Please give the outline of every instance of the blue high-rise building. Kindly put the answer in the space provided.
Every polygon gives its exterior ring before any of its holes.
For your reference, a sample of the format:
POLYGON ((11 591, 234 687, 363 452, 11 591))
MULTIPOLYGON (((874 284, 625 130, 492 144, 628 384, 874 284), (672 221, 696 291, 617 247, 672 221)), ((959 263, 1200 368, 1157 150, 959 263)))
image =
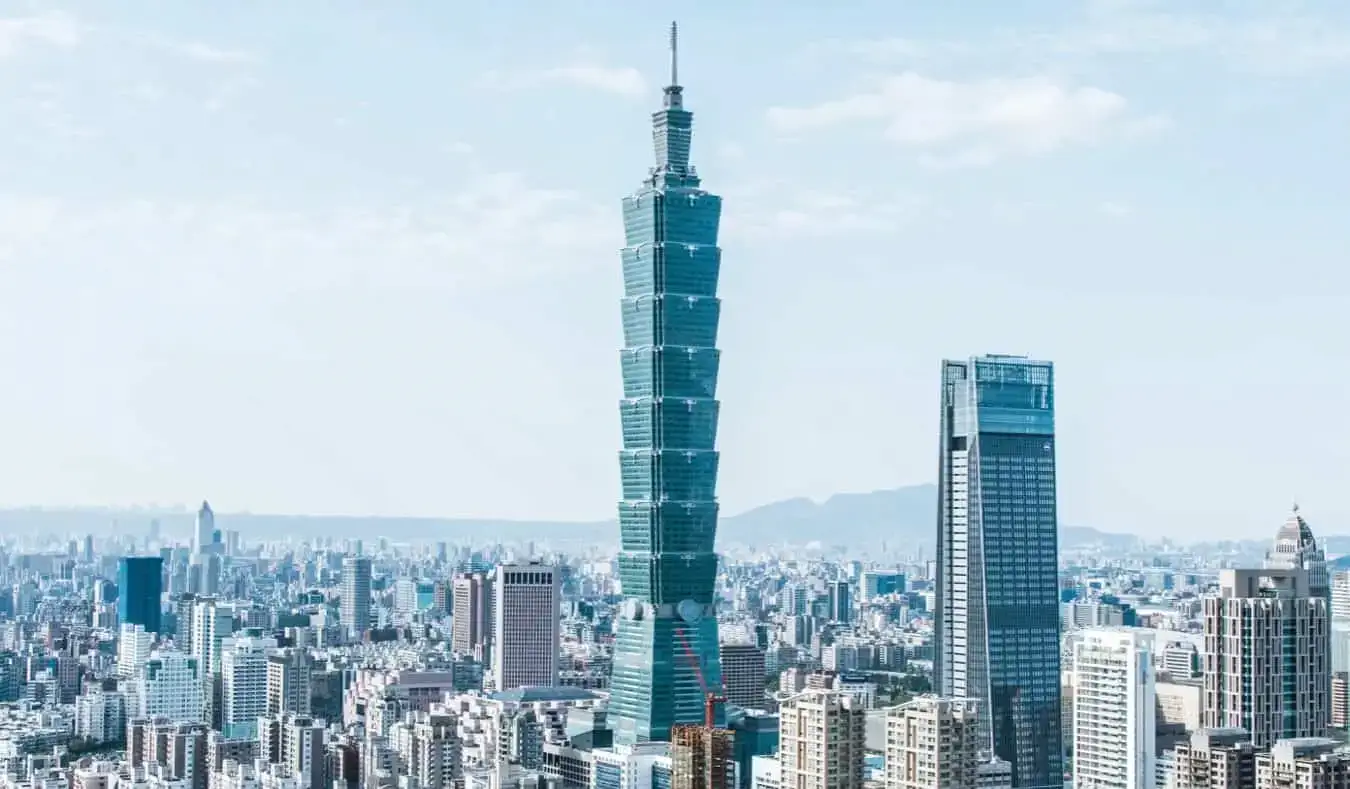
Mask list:
POLYGON ((1060 642, 1053 369, 1050 363, 1009 356, 986 356, 943 363, 937 544, 936 673, 942 695, 978 699, 982 730, 994 754, 1012 764, 1013 787, 1064 787, 1060 695, 1060 642))
POLYGON ((624 279, 621 424, 622 428, 619 574, 625 599, 617 623, 609 711, 617 743, 669 739, 671 725, 702 722, 705 709, 704 689, 720 690, 721 680, 714 598, 718 557, 714 548, 718 513, 715 491, 718 461, 715 443, 719 404, 715 398, 719 357, 716 342, 720 305, 718 297, 720 198, 703 190, 690 158, 693 114, 684 108, 677 70, 675 25, 671 28, 671 82, 664 90, 664 107, 652 115, 655 164, 642 187, 622 203, 626 242, 621 255, 624 279))
POLYGON ((162 573, 163 559, 158 556, 148 557, 124 557, 119 561, 118 576, 118 606, 119 624, 141 624, 147 631, 159 633, 161 626, 162 573))

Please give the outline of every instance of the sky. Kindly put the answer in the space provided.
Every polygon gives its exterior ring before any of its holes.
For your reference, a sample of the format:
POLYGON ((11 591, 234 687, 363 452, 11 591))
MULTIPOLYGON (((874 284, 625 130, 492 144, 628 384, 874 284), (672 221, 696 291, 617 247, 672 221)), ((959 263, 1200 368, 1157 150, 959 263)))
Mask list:
POLYGON ((990 352, 1028 354, 1056 362, 1060 519, 1069 525, 1197 538, 1272 535, 1295 499, 1316 531, 1350 532, 1346 249, 1350 246, 1350 4, 1342 2, 1081 0, 632 2, 257 0, 227 3, 88 0, 59 4, 0 1, 0 505, 152 505, 210 501, 220 511, 574 519, 612 518, 618 496, 621 197, 637 188, 651 163, 650 112, 659 106, 670 17, 680 19, 680 78, 695 119, 694 160, 709 190, 724 196, 720 499, 727 514, 786 498, 929 483, 936 475, 939 360, 990 352))

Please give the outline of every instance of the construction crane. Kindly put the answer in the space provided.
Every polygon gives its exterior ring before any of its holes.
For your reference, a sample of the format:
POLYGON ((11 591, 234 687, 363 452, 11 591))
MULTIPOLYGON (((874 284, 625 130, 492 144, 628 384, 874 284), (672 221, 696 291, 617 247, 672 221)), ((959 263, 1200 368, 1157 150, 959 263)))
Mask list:
POLYGON ((682 627, 677 626, 675 630, 686 656, 690 662, 703 692, 705 709, 704 724, 705 729, 710 730, 715 728, 716 707, 718 703, 724 703, 728 700, 723 693, 714 692, 709 686, 702 671, 701 662, 691 647, 682 627))

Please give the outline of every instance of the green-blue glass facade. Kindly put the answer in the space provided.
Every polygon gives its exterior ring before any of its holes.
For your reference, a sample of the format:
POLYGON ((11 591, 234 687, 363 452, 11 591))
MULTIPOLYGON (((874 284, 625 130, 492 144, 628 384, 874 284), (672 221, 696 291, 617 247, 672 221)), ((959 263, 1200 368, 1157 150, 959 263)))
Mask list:
POLYGON ((682 91, 672 74, 672 84, 664 90, 664 107, 652 115, 656 163, 641 189, 623 200, 625 239, 622 262, 624 280, 621 420, 622 428, 619 574, 625 599, 617 623, 609 712, 617 743, 667 740, 673 724, 702 722, 704 715, 704 683, 713 690, 721 686, 714 590, 718 559, 714 549, 718 510, 715 492, 718 462, 715 444, 719 406, 716 395, 719 354, 717 349, 720 198, 703 190, 690 158, 693 114, 683 108, 682 91))
POLYGON ((942 695, 979 699, 982 732, 994 753, 1012 765, 1014 787, 1064 787, 1060 694, 1060 616, 1057 562, 1057 528, 1053 369, 1051 363, 1010 356, 986 356, 943 363, 936 610, 937 644, 935 669, 942 695))

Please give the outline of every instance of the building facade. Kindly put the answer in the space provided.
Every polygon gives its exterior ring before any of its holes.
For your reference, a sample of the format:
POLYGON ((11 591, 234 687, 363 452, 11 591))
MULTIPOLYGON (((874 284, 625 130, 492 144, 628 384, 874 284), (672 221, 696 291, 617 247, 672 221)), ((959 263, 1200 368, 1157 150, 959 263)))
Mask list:
POLYGON ((493 585, 496 593, 494 633, 492 655, 492 681, 495 691, 505 691, 524 686, 552 686, 557 684, 560 643, 559 574, 557 568, 539 563, 499 565, 493 585))
POLYGON ((1221 572, 1219 594, 1204 599, 1204 726, 1211 728, 1240 728, 1246 730, 1257 748, 1268 748, 1279 739, 1325 737, 1330 719, 1330 661, 1328 601, 1323 597, 1311 597, 1306 569, 1226 570, 1221 572))
POLYGON ((255 738, 258 718, 268 712, 268 652, 277 647, 276 639, 245 637, 223 641, 221 652, 222 702, 221 730, 230 739, 250 739, 255 738))
POLYGON ((487 646, 494 626, 492 577, 484 573, 465 573, 454 578, 452 588, 452 623, 451 646, 454 652, 471 655, 482 662, 487 655, 487 646))
POLYGON ((888 709, 886 714, 885 789, 974 789, 979 786, 982 743, 976 701, 928 696, 888 709))
POLYGON ((343 559, 342 582, 342 591, 340 605, 340 622, 349 634, 358 635, 363 634, 370 629, 371 599, 371 582, 372 576, 371 561, 368 557, 348 556, 343 559))
POLYGON ((1074 646, 1073 675, 1073 782, 1076 787, 1099 789, 1154 789, 1156 778, 1157 697, 1152 632, 1138 629, 1090 628, 1082 631, 1074 646))
POLYGON ((140 625, 147 631, 158 634, 161 628, 161 601, 163 585, 163 559, 158 556, 132 557, 121 557, 118 566, 118 611, 119 623, 124 624, 140 625))
POLYGON ((761 709, 765 707, 766 669, 765 652, 754 644, 746 643, 722 643, 719 648, 720 658, 724 681, 724 694, 728 703, 744 708, 761 709))
POLYGON ((617 624, 609 709, 618 743, 669 739, 671 725, 700 722, 704 715, 703 687, 721 686, 715 601, 718 451, 716 441, 719 403, 716 398, 719 358, 716 341, 720 309, 717 288, 721 252, 717 244, 722 200, 704 189, 690 161, 693 115, 685 109, 677 72, 675 29, 671 28, 671 82, 664 90, 664 106, 652 115, 655 164, 639 191, 623 201, 625 240, 622 259, 624 281, 621 421, 622 429, 619 575, 625 600, 617 624))
POLYGON ((847 694, 831 690, 808 690, 782 701, 780 708, 779 762, 781 786, 787 789, 804 787, 808 789, 862 789, 864 781, 866 709, 855 698, 847 694))
POLYGON ((173 722, 202 722, 205 718, 205 701, 204 694, 206 673, 196 657, 172 650, 156 650, 141 668, 139 675, 132 684, 133 717, 154 719, 161 717, 173 722))
POLYGON ((1010 356, 983 356, 964 361, 944 361, 942 371, 936 603, 935 671, 940 695, 978 700, 982 734, 991 744, 993 753, 1011 764, 1013 787, 1062 787, 1063 779, 1060 668, 1060 610, 1058 572, 1053 370, 1051 363, 1010 356))

